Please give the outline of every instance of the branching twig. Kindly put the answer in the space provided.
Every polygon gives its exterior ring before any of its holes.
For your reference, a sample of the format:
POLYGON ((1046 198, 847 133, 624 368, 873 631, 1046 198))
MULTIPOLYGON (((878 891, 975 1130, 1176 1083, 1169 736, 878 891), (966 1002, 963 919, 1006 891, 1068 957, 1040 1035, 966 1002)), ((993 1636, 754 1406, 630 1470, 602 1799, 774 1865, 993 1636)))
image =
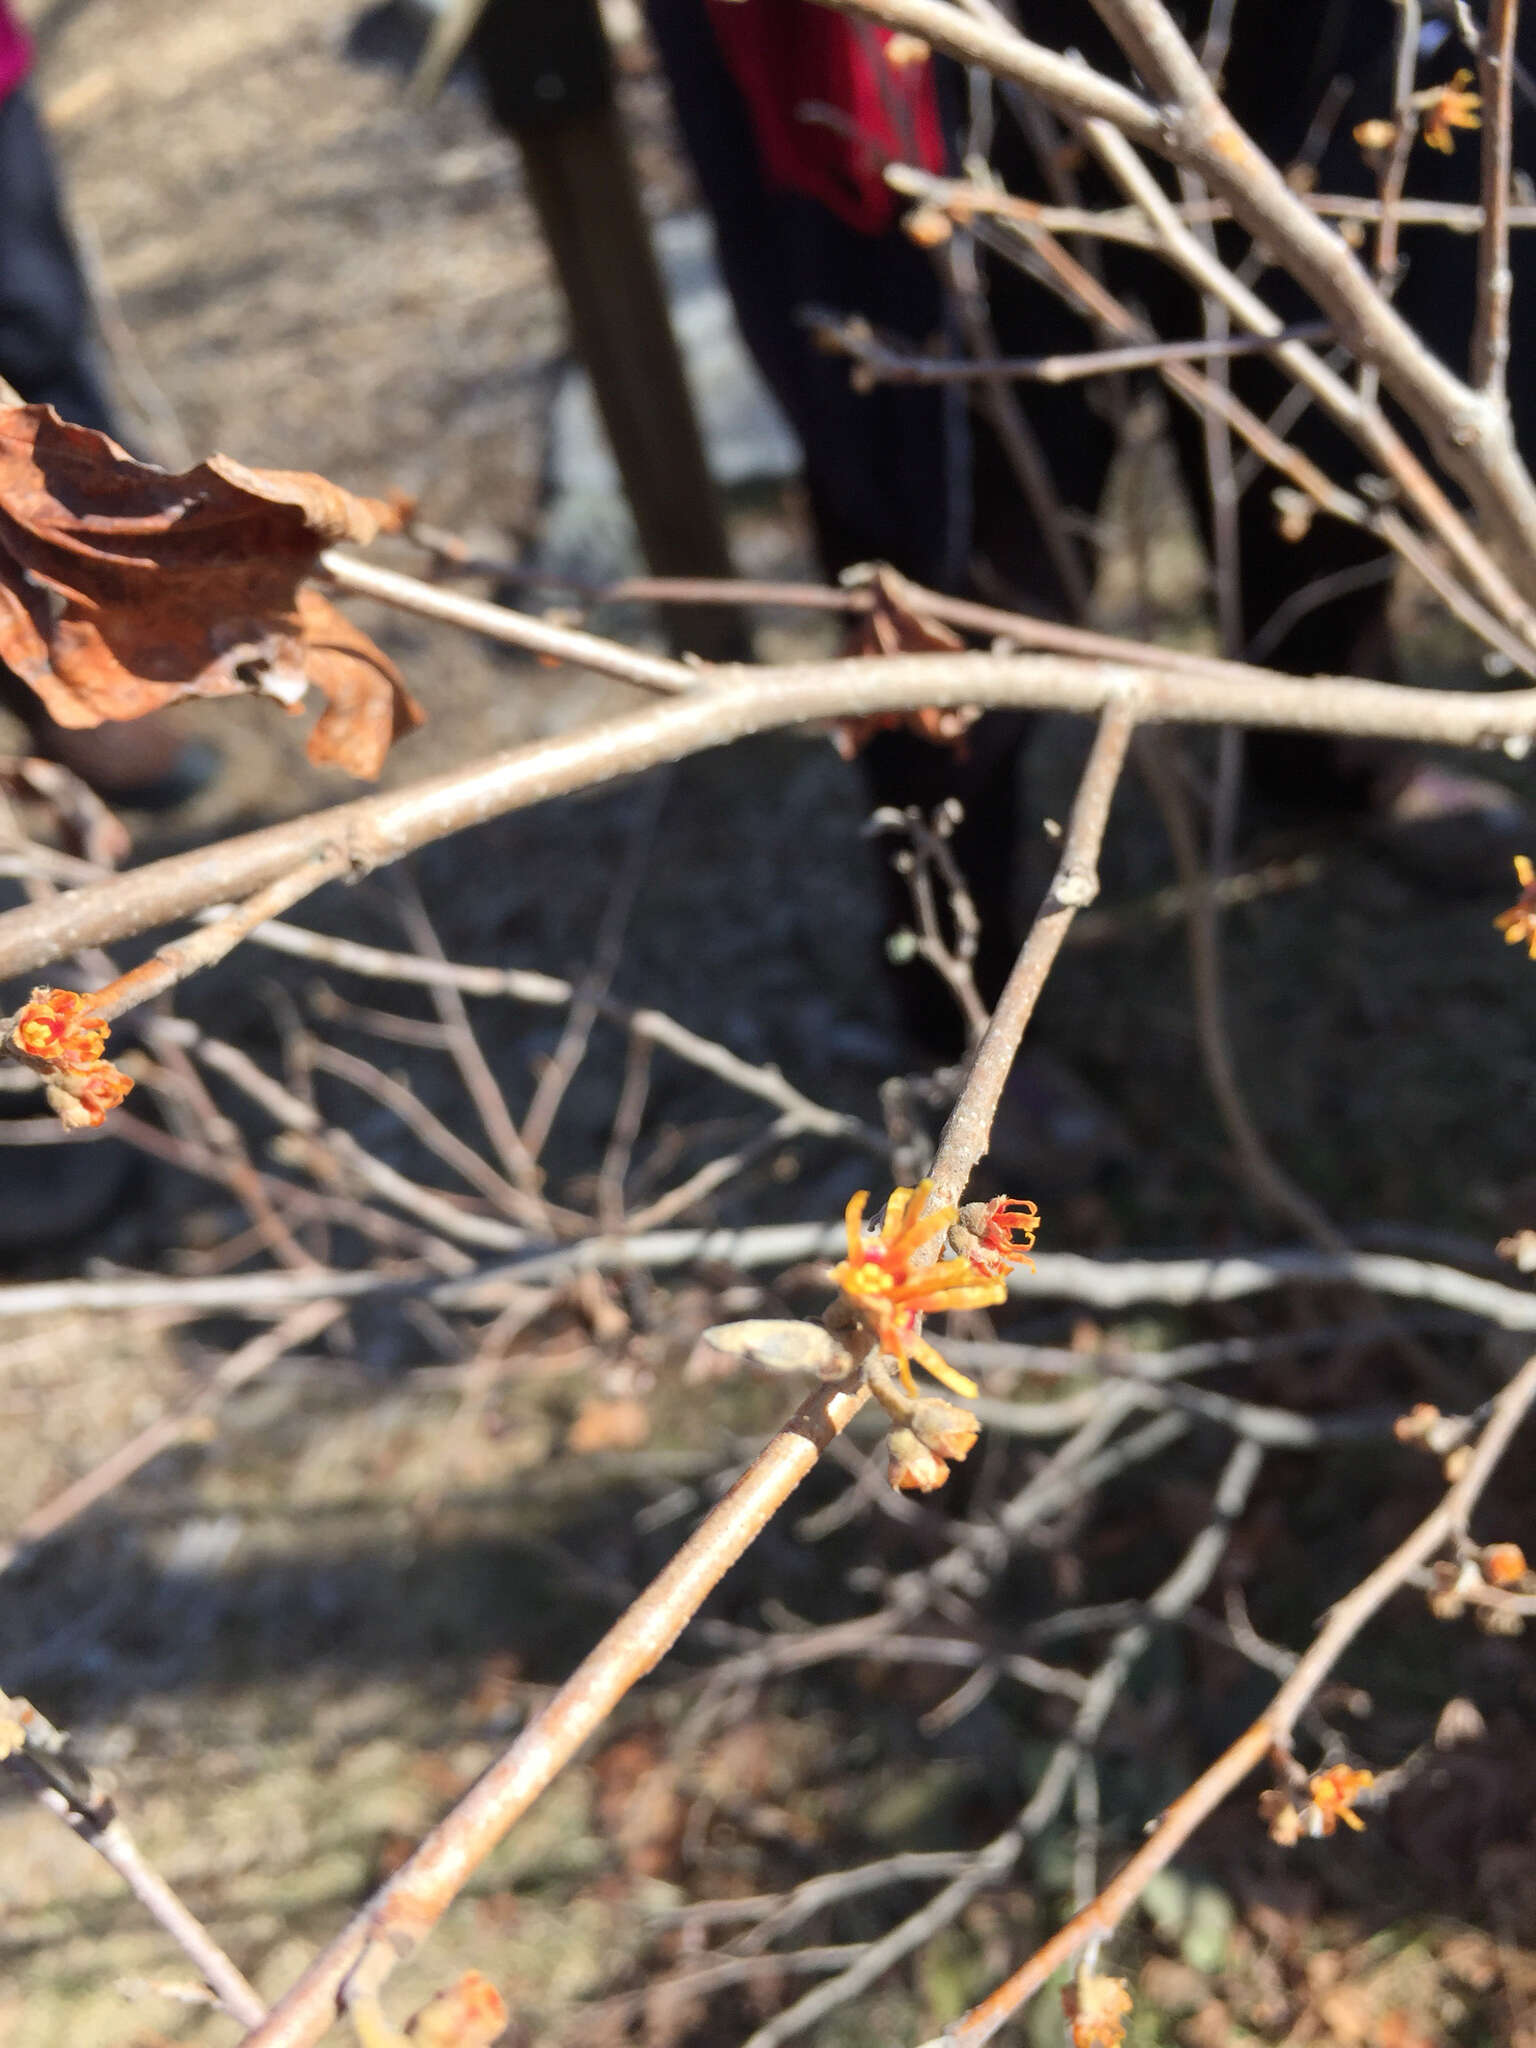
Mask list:
POLYGON ((1281 329, 1275 334, 1136 343, 1114 348, 1034 357, 944 358, 884 342, 857 323, 828 313, 813 320, 818 345, 848 356, 859 368, 862 380, 873 384, 938 385, 1002 378, 1056 385, 1176 362, 1192 362, 1269 353, 1288 342, 1327 339, 1329 330, 1315 322, 1281 329))
POLYGON ((1162 1870, 1204 1820, 1276 1744, 1285 1746, 1302 1712, 1339 1657, 1387 1600, 1463 1525, 1536 1396, 1536 1358, 1532 1356, 1502 1391, 1464 1474, 1439 1504, 1383 1562, 1332 1608, 1324 1624, 1264 1713, 1163 1813, 1152 1833, 1089 1907, 1075 1916, 992 1994, 941 2035, 945 2048, 979 2048, 1090 1940, 1110 1935, 1156 1872, 1162 1870))
POLYGON ((0 1694, 0 1766, 24 1779, 42 1804, 55 1813, 119 1875, 140 1902, 198 1968, 225 2010, 247 2027, 260 2024, 266 2010, 256 1992, 207 1931, 145 1859, 110 1798, 74 1750, 68 1735, 57 1729, 27 1701, 0 1694))
POLYGON ((1098 892, 1098 859, 1109 809, 1140 709, 1138 697, 1129 691, 1107 705, 1082 775, 1056 873, 1002 993, 986 1031, 971 1060, 962 1091, 942 1135, 932 1170, 936 1201, 958 1201, 975 1161, 987 1152, 993 1119, 1022 1036, 1076 912, 1092 903, 1098 892))
POLYGON ((325 883, 346 872, 346 854, 330 846, 322 846, 297 867, 252 894, 243 904, 184 939, 158 949, 148 960, 87 996, 94 1013, 109 1021, 162 994, 194 974, 224 958, 259 925, 279 916, 325 883))
POLYGON ((362 874, 466 826, 747 736, 824 717, 975 704, 1096 713, 1134 687, 1143 720, 1248 725, 1471 747, 1509 740, 1523 750, 1536 736, 1536 692, 1437 691, 1350 679, 1300 678, 1229 664, 1129 665, 1048 655, 982 655, 958 653, 802 665, 785 669, 721 669, 711 688, 577 733, 515 749, 472 766, 156 862, 73 892, 51 904, 28 905, 0 915, 0 977, 263 888, 329 843, 342 848, 351 871, 362 874))
MULTIPOLYGON (((318 2038, 346 2001, 351 1983, 372 1998, 395 1965, 420 1944, 472 1872, 625 1694, 670 1648, 701 1603, 869 1396, 863 1384, 822 1388, 810 1395, 683 1546, 507 1751, 319 1957, 249 2038, 245 2048, 297 2048, 318 2038)), ((940 1201, 955 1199, 987 1146, 994 1111, 1029 1015, 1073 913, 1097 891, 1096 861, 1109 806, 1134 725, 1133 696, 1122 690, 1108 705, 1083 775, 1060 868, 973 1060, 935 1161, 934 1181, 940 1201)))

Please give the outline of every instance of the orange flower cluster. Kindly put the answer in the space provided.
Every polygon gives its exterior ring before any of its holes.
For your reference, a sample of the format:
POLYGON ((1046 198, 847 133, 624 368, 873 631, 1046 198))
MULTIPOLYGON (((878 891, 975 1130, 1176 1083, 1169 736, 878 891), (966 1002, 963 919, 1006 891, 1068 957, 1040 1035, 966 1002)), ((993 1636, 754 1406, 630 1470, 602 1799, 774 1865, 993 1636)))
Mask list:
POLYGON ((955 1248, 982 1272, 1000 1280, 1015 1266, 1024 1265, 1033 1270, 1033 1262, 1027 1255, 1033 1248, 1041 1217, 1034 1203, 1001 1196, 985 1203, 968 1204, 960 1210, 950 1238, 955 1248))
POLYGON ((87 1013, 87 998, 76 991, 47 988, 34 990, 30 1001, 19 1010, 11 1034, 14 1047, 29 1059, 79 1070, 101 1060, 109 1030, 105 1020, 87 1013))
POLYGON ((1340 1764, 1308 1779, 1308 1799, 1299 1808, 1285 1791, 1273 1790, 1260 1795, 1259 1808, 1272 1839, 1283 1846, 1292 1846, 1304 1835, 1310 1838, 1332 1836, 1341 1822, 1354 1831, 1363 1831, 1365 1825, 1353 1808, 1358 1797, 1375 1783, 1373 1773, 1340 1764))
POLYGON ((1514 855, 1514 866, 1521 893, 1516 903, 1494 920, 1495 928, 1505 931, 1506 944, 1527 944, 1529 957, 1536 960, 1536 867, 1526 855, 1514 855))
POLYGON ((1061 1995, 1073 2048, 1119 2048, 1125 2037, 1125 2021, 1134 2006, 1131 1994, 1123 1980, 1082 1972, 1074 1984, 1064 1987, 1061 1995))
POLYGON ((1529 1569, 1522 1547, 1512 1542, 1495 1542, 1479 1548, 1470 1548, 1458 1558, 1434 1563, 1427 1602, 1431 1614, 1440 1621, 1456 1621, 1471 1604, 1477 1624, 1488 1635, 1516 1635, 1524 1632, 1523 1598, 1536 1592, 1536 1574, 1529 1569), (1504 1595, 1519 1595, 1523 1599, 1505 1599, 1504 1595))
POLYGON ((994 1306, 1006 1299, 1006 1281, 971 1257, 953 1257, 922 1266, 913 1263, 922 1247, 956 1223, 958 1212, 953 1206, 927 1207, 933 1184, 926 1179, 913 1189, 898 1188, 890 1196, 878 1235, 866 1239, 861 1228, 868 1191, 856 1193, 845 1209, 848 1256, 833 1269, 832 1280, 877 1341, 882 1352, 896 1359, 906 1391, 917 1394, 910 1363, 915 1359, 934 1378, 953 1391, 970 1398, 978 1392, 974 1383, 951 1367, 919 1333, 918 1322, 922 1314, 994 1306))
POLYGON ((1448 156, 1454 152, 1453 129, 1475 130, 1481 127, 1481 96, 1476 90, 1469 90, 1473 82, 1473 72, 1464 68, 1457 71, 1449 82, 1413 96, 1413 104, 1421 110, 1423 121, 1422 135, 1426 145, 1448 156))
POLYGON ((134 1085, 131 1079, 102 1056, 110 1028, 105 1020, 88 1012, 88 998, 76 991, 41 987, 17 1013, 9 1035, 9 1049, 44 1072, 47 1102, 68 1129, 100 1126, 108 1112, 120 1104, 134 1085))

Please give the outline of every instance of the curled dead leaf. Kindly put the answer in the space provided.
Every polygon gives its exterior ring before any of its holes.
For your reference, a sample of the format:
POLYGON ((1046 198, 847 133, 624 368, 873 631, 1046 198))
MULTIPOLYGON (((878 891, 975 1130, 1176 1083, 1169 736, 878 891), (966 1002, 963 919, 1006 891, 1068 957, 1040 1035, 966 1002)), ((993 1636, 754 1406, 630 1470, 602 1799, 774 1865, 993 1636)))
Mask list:
POLYGON ((310 735, 305 752, 316 765, 336 767, 358 778, 375 778, 392 743, 423 723, 425 714, 409 693, 397 668, 369 637, 316 589, 304 588, 298 592, 298 614, 302 630, 305 669, 311 683, 321 692, 326 706, 310 735))
MULTIPOLYGON (((885 563, 859 565, 843 574, 843 584, 871 590, 874 607, 860 618, 856 651, 862 657, 963 650, 965 642, 945 624, 913 610, 904 580, 885 563)), ((910 712, 884 713, 841 719, 832 726, 834 743, 844 759, 853 759, 876 732, 906 727, 935 744, 951 746, 962 752, 964 735, 981 714, 977 707, 923 707, 910 712)))
POLYGON ((402 523, 404 505, 361 498, 309 473, 257 470, 220 455, 179 476, 136 461, 106 435, 62 420, 50 406, 0 406, 0 657, 30 686, 59 725, 77 728, 139 717, 188 697, 260 692, 295 709, 312 683, 329 705, 310 740, 311 758, 374 774, 392 739, 422 718, 388 659, 323 599, 299 589, 325 547, 339 541, 364 543, 402 523))

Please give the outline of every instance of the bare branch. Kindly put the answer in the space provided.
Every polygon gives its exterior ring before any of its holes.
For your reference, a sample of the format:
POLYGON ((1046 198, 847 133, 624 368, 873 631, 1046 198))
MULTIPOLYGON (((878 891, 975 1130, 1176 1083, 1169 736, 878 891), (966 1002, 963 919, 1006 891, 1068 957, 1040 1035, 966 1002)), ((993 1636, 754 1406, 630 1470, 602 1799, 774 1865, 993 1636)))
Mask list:
POLYGON ((1056 874, 969 1066, 962 1091, 941 1138, 933 1166, 934 1198, 942 1204, 958 1200, 974 1164, 987 1151, 993 1119, 1022 1037, 1056 957, 1078 910, 1092 903, 1098 892, 1098 860, 1109 809, 1139 712, 1138 699, 1129 692, 1106 707, 1078 789, 1056 874))
POLYGON ((1324 1624, 1264 1713, 1164 1812, 1150 1836, 1090 1905, 1072 1918, 994 1993, 943 2032, 943 2048, 979 2048, 1090 1940, 1110 1935, 1156 1872, 1164 1867, 1221 1801, 1240 1784, 1273 1746, 1287 1744, 1298 1718, 1339 1657, 1386 1601, 1462 1527, 1536 1396, 1536 1359, 1533 1355, 1501 1392, 1465 1473, 1436 1508, 1372 1573, 1332 1608, 1324 1624))
POLYGON ((247 2027, 261 2023, 266 2010, 256 1992, 208 1932, 145 1859, 110 1798, 74 1750, 68 1735, 56 1728, 27 1701, 0 1694, 0 1766, 24 1779, 40 1802, 54 1812, 120 1876, 137 1899, 197 1967, 225 2010, 247 2027))
POLYGON ((683 662, 642 653, 606 639, 481 600, 469 598, 330 549, 320 557, 320 566, 336 587, 524 649, 543 658, 590 669, 662 695, 685 693, 698 687, 700 674, 683 662))
POLYGON ((1513 163, 1514 96, 1519 0, 1492 0, 1487 24, 1478 46, 1478 65, 1484 120, 1480 165, 1483 220, 1480 233, 1471 362, 1471 379, 1478 389, 1507 410, 1506 373, 1509 348, 1509 318, 1513 281, 1508 254, 1513 163))
POLYGON ((0 975, 10 975, 262 888, 329 843, 344 850, 351 872, 367 873, 428 842, 484 820, 753 734, 824 717, 971 704, 1055 709, 1090 715, 1135 688, 1143 719, 1295 729, 1476 747, 1507 739, 1524 748, 1536 734, 1536 692, 1444 692, 1350 679, 1299 678, 1237 665, 1139 669, 1056 656, 945 654, 806 664, 786 669, 720 669, 713 687, 577 733, 509 751, 480 763, 144 866, 61 897, 0 914, 0 975))

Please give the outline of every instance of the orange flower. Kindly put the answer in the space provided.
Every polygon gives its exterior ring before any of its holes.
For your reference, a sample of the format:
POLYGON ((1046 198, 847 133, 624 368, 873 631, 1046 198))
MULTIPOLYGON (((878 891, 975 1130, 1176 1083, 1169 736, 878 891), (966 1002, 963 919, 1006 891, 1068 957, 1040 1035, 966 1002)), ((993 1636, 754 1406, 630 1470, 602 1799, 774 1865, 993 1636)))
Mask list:
POLYGON ((1529 857, 1522 854, 1514 856, 1514 865, 1521 892, 1516 904, 1494 919, 1495 928, 1505 931, 1507 945, 1527 943, 1530 958, 1536 959, 1536 868, 1529 857))
POLYGON ((922 1314, 994 1306, 1006 1299, 1006 1284, 966 1258, 952 1258, 917 1268, 912 1261, 922 1246, 955 1223, 958 1211, 950 1205, 927 1209, 932 1182, 926 1179, 914 1189, 898 1188, 890 1196, 878 1235, 865 1239, 860 1228, 868 1194, 862 1190, 849 1201, 845 1214, 848 1256, 833 1269, 831 1279, 876 1338, 882 1351, 897 1360, 905 1388, 917 1394, 910 1363, 915 1358, 939 1383, 964 1396, 975 1396, 976 1385, 951 1367, 917 1331, 922 1314))
POLYGON ((1374 1773, 1337 1765, 1309 1780, 1312 1810, 1315 1815, 1315 1831, 1324 1835, 1333 1834, 1339 1821, 1356 1831, 1363 1831, 1364 1823, 1353 1811, 1355 1798, 1374 1783, 1374 1773))
POLYGON ((1452 131, 1456 129, 1475 130, 1481 127, 1481 95, 1470 88, 1474 75, 1466 68, 1457 71, 1449 82, 1414 96, 1413 103, 1421 109, 1423 116, 1423 140, 1430 147, 1446 155, 1453 153, 1454 143, 1452 131))
POLYGON ((11 1032, 11 1046, 25 1057, 63 1067, 83 1068, 101 1059, 109 1029, 105 1020, 86 1013, 87 998, 76 991, 39 987, 17 1014, 11 1032))
POLYGON ((102 1058, 81 1068, 61 1068, 54 1073, 46 1090, 47 1100, 66 1128, 74 1129, 101 1126, 108 1112, 119 1105, 134 1086, 133 1079, 102 1058))
POLYGON ((1040 1221, 1039 1211, 1033 1202, 1000 1197, 985 1204, 971 1205, 961 1212, 961 1221, 977 1238, 976 1248, 967 1250, 971 1261, 984 1272, 1002 1279, 1013 1266, 1024 1265, 1033 1270, 1033 1262, 1026 1254, 1033 1248, 1040 1221))
POLYGON ((1290 1794, 1278 1788, 1259 1795, 1258 1807, 1272 1840, 1285 1847, 1292 1847, 1304 1836, 1311 1838, 1334 1835, 1340 1821, 1353 1830, 1362 1832, 1364 1823, 1353 1810, 1356 1798, 1374 1783, 1373 1773, 1339 1764, 1307 1780, 1308 1800, 1298 1808, 1290 1794))
POLYGON ((1123 1980, 1084 1973, 1080 1974, 1076 1982, 1062 1990, 1062 2001, 1069 2023, 1069 2035, 1074 2048, 1119 2048, 1125 2036, 1125 2018, 1132 2011, 1133 1999, 1123 1980))
POLYGON ((1481 1557, 1482 1575, 1490 1585, 1507 1587, 1514 1584, 1525 1576, 1527 1568, 1525 1557, 1519 1545, 1509 1542, 1486 1545, 1481 1557))

